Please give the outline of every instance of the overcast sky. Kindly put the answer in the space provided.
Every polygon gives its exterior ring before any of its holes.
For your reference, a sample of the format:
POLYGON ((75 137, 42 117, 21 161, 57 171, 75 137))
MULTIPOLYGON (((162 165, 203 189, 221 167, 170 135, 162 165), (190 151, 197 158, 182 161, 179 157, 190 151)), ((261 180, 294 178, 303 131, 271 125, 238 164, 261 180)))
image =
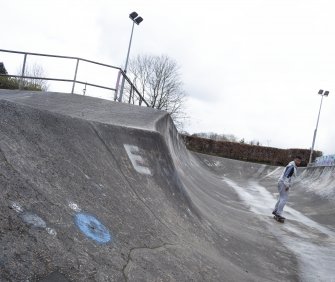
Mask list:
MULTIPOLYGON (((167 55, 177 61, 188 97, 186 108, 190 118, 184 129, 190 133, 205 132, 231 134, 247 140, 259 140, 263 145, 284 148, 310 148, 321 98, 317 93, 319 89, 330 90, 330 95, 324 100, 315 148, 327 154, 335 153, 335 129, 334 123, 335 95, 335 1, 331 0, 185 0, 152 0, 134 1, 98 0, 94 1, 70 0, 55 1, 35 0, 0 0, 1 8, 0 23, 1 27, 0 48, 6 49, 81 57, 117 66, 124 66, 132 23, 128 16, 134 10, 145 19, 139 26, 135 26, 131 56, 140 54, 167 55)), ((6 68, 11 72, 16 72, 22 59, 0 53, 0 61, 4 61, 6 68)), ((72 78, 72 69, 64 63, 61 70, 72 78)), ((44 70, 49 74, 53 72, 51 67, 44 70)))

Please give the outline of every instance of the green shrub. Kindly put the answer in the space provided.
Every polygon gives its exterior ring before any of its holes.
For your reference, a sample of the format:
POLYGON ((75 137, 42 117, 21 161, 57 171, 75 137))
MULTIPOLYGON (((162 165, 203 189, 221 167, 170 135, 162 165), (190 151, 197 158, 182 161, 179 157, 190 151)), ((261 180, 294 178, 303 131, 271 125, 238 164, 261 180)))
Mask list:
MULTIPOLYGON (((12 89, 10 90, 20 89, 20 79, 1 76, 0 79, 0 89, 12 89)), ((22 90, 38 91, 42 91, 42 89, 41 85, 36 84, 36 83, 23 80, 22 90)))

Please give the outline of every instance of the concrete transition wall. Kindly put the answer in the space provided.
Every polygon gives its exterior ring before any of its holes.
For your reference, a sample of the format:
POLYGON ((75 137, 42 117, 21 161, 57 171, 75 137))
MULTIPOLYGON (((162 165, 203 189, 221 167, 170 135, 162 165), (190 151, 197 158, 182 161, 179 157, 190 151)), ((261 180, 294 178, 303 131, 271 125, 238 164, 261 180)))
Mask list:
MULTIPOLYGON (((306 166, 308 163, 310 154, 310 150, 304 149, 281 149, 270 147, 251 145, 225 141, 216 141, 208 139, 191 136, 183 135, 183 139, 188 149, 196 152, 214 155, 227 158, 273 165, 278 165, 282 166, 285 165, 298 155, 302 157, 302 166, 306 166)), ((315 151, 313 154, 313 160, 323 153, 319 151, 315 151)))
POLYGON ((335 252, 331 244, 335 238, 329 228, 335 228, 329 219, 334 219, 333 200, 333 172, 329 172, 328 180, 313 187, 308 184, 308 179, 317 181, 323 171, 303 171, 305 184, 297 187, 298 194, 291 193, 295 209, 300 208, 313 217, 304 225, 304 219, 297 210, 291 211, 286 229, 272 219, 271 211, 275 202, 276 182, 282 168, 243 162, 188 152, 168 114, 153 109, 126 105, 94 98, 56 93, 41 93, 0 90, 0 281, 318 281, 328 281, 333 275, 335 252), (329 187, 327 193, 318 189, 321 185, 329 187), (311 196, 305 201, 305 193, 311 196))

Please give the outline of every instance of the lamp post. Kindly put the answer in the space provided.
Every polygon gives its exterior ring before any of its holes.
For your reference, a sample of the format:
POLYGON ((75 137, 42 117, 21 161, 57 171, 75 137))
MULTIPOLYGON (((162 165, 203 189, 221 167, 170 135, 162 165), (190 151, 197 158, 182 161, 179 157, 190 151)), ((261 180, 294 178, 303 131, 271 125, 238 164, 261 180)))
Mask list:
MULTIPOLYGON (((134 28, 134 26, 135 22, 138 26, 143 20, 143 18, 139 16, 138 15, 136 12, 132 12, 129 16, 129 17, 132 21, 133 22, 132 27, 130 39, 128 49, 126 60, 125 69, 124 67, 124 72, 126 75, 127 70, 129 57, 132 40, 134 28)), ((125 77, 123 76, 121 84, 120 93, 118 101, 121 102, 122 100, 123 93, 124 87, 125 77)))
POLYGON ((315 142, 317 132, 319 121, 321 110, 323 99, 325 95, 327 97, 329 95, 329 91, 324 91, 320 89, 318 93, 320 96, 321 94, 321 101, 318 116, 315 130, 314 131, 312 146, 309 160, 309 164, 313 163, 312 162, 312 158, 315 142))

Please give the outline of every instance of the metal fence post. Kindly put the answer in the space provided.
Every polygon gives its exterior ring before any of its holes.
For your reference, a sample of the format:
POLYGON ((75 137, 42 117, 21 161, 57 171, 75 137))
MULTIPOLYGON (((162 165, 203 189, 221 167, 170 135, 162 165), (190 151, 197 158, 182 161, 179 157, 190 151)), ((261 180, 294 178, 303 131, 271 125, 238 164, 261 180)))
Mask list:
POLYGON ((119 88, 119 84, 121 75, 121 71, 119 70, 118 74, 115 88, 114 101, 118 100, 117 99, 118 92, 119 88))
POLYGON ((122 102, 123 93, 125 81, 125 74, 125 73, 121 75, 123 75, 122 78, 120 94, 118 100, 120 102, 122 102))
POLYGON ((23 88, 23 78, 25 75, 25 71, 26 63, 27 55, 25 52, 24 57, 22 69, 21 76, 19 84, 19 89, 22 90, 23 88))
POLYGON ((134 89, 134 87, 132 84, 130 87, 129 99, 128 103, 130 104, 131 103, 131 99, 134 91, 133 87, 134 89))
POLYGON ((79 59, 77 59, 77 61, 75 71, 73 84, 71 94, 74 94, 74 90, 76 81, 77 74, 79 62, 79 59))

